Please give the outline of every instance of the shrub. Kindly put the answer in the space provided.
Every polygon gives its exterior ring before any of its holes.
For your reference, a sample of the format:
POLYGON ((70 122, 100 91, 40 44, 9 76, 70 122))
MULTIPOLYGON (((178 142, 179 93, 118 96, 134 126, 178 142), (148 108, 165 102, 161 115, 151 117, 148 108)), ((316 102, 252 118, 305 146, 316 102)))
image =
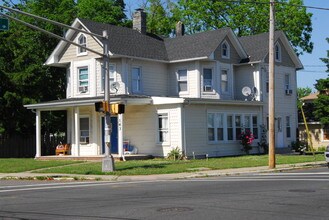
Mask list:
POLYGON ((249 152, 252 148, 252 146, 251 145, 254 139, 254 137, 251 131, 247 130, 243 132, 242 132, 240 136, 240 142, 243 148, 242 150, 246 152, 246 154, 249 154, 249 152))
POLYGON ((172 150, 168 153, 167 158, 167 159, 174 160, 181 160, 183 157, 181 150, 177 147, 176 148, 172 148, 172 150))

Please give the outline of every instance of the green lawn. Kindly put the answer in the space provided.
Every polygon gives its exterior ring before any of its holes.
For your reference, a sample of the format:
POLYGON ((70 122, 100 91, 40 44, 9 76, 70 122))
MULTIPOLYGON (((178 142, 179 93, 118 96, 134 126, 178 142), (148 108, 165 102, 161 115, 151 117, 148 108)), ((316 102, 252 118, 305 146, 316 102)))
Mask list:
MULTIPOLYGON (((43 173, 89 174, 95 174, 102 175, 106 174, 121 175, 141 175, 162 174, 188 172, 192 172, 196 170, 210 169, 210 170, 249 167, 266 166, 268 165, 268 155, 251 155, 249 156, 226 157, 220 158, 214 158, 198 160, 187 160, 175 161, 163 159, 143 160, 137 160, 121 162, 115 162, 115 172, 102 173, 102 166, 101 162, 69 161, 42 161, 31 159, 0 159, 0 173, 14 173, 28 171, 43 173)), ((324 161, 323 153, 315 156, 315 160, 312 155, 276 155, 276 164, 290 164, 306 162, 320 161, 324 161)))
POLYGON ((11 159, 6 159, 0 158, 0 173, 14 173, 28 171, 44 168, 51 167, 55 167, 72 164, 81 163, 81 161, 39 161, 34 159, 28 158, 29 159, 24 158, 20 159, 16 159, 9 158, 11 159))
MULTIPOLYGON (((196 170, 205 169, 215 170, 219 169, 238 168, 247 167, 268 166, 268 155, 253 156, 244 156, 232 157, 216 158, 197 160, 190 160, 174 161, 162 159, 128 161, 115 163, 115 172, 102 173, 101 162, 84 163, 76 165, 61 167, 55 167, 38 171, 40 173, 55 173, 78 174, 93 174, 100 175, 104 174, 123 175, 140 175, 163 174, 187 172, 192 172, 196 170)), ((276 155, 276 164, 290 164, 306 162, 324 161, 324 155, 316 155, 315 161, 313 155, 276 155)))

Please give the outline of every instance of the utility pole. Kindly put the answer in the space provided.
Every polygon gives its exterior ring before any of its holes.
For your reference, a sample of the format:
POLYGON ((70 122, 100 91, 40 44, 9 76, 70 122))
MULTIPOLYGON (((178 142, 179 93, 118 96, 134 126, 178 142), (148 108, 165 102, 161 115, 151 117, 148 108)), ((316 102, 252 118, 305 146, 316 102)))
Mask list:
POLYGON ((111 140, 110 140, 112 128, 110 112, 110 99, 109 78, 109 49, 108 51, 109 43, 108 34, 106 30, 104 30, 103 33, 103 66, 102 70, 104 74, 105 78, 104 98, 105 108, 105 133, 104 131, 105 138, 104 136, 106 146, 105 147, 105 156, 102 161, 102 171, 105 172, 110 172, 114 171, 114 159, 111 153, 111 140))
POLYGON ((270 0, 270 16, 269 43, 269 106, 268 104, 269 110, 269 168, 272 169, 276 167, 275 156, 275 73, 274 44, 275 19, 275 7, 274 9, 275 4, 275 0, 270 0))

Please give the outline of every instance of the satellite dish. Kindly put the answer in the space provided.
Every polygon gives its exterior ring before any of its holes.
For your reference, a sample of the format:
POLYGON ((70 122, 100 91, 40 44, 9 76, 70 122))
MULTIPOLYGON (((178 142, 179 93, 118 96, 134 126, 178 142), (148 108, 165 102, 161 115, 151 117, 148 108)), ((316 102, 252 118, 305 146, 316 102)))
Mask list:
POLYGON ((245 86, 245 87, 242 88, 242 94, 245 96, 250 96, 251 95, 251 91, 250 87, 245 86))
POLYGON ((112 82, 110 85, 110 89, 111 91, 115 91, 115 93, 117 93, 120 87, 120 84, 117 82, 112 82))

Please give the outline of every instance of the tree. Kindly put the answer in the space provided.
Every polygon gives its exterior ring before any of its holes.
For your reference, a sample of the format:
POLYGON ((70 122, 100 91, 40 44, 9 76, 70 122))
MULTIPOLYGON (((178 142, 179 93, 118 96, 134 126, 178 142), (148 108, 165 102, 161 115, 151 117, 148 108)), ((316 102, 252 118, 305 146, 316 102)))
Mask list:
MULTIPOLYGON (((204 0, 178 0, 176 7, 177 8, 172 10, 173 16, 182 20, 186 27, 186 32, 191 34, 202 31, 216 29, 224 27, 231 27, 238 36, 252 35, 261 33, 268 32, 269 28, 269 0, 264 0, 246 1, 248 0, 234 1, 204 0)), ((311 52, 313 48, 313 44, 310 40, 311 36, 312 28, 311 18, 312 14, 307 12, 305 7, 297 7, 303 5, 303 0, 277 0, 275 5, 276 7, 276 28, 285 32, 292 45, 299 54, 306 52, 311 52)))
POLYGON ((165 9, 165 7, 161 0, 150 0, 146 10, 148 18, 147 21, 147 32, 154 34, 155 34, 168 37, 169 35, 172 31, 174 26, 169 14, 169 8, 168 8, 170 3, 168 0, 167 5, 167 9, 165 9))
POLYGON ((125 14, 125 4, 123 0, 96 0, 98 1, 92 0, 78 0, 77 2, 77 6, 78 10, 77 17, 88 19, 92 20, 96 22, 108 23, 110 24, 123 26, 127 24, 127 18, 125 14))
MULTIPOLYGON (((44 33, 31 29, 15 21, 10 21, 10 30, 6 31, 0 32, 0 81, 1 79, 0 97, 0 134, 11 134, 15 133, 24 134, 30 134, 34 133, 35 114, 31 111, 23 107, 23 105, 65 98, 66 70, 43 65, 58 43, 58 41, 44 33)), ((94 13, 86 14, 85 18, 94 19, 98 19, 104 15, 102 22, 120 24, 125 20, 123 0, 111 0, 93 1, 83 0, 79 1, 71 0, 23 0, 17 1, 5 0, 4 5, 66 24, 71 24, 79 13, 85 13, 89 11, 94 13)), ((63 35, 64 31, 63 28, 20 14, 4 11, 3 13, 9 14, 19 19, 35 25, 58 35, 63 35)), ((43 130, 53 129, 49 132, 57 131, 60 126, 65 127, 64 117, 56 112, 42 114, 43 122, 43 130), (51 126, 47 126, 50 121, 57 121, 51 126)))
MULTIPOLYGON (((329 76, 325 79, 319 79, 315 85, 316 89, 320 92, 319 93, 318 97, 314 104, 315 105, 315 109, 314 113, 315 115, 320 121, 324 126, 329 126, 329 76)), ((328 67, 327 72, 329 72, 329 50, 327 50, 327 58, 320 58, 327 66, 328 67)), ((325 39, 327 40, 329 44, 329 38, 325 39)))
POLYGON ((304 122, 303 117, 301 110, 301 107, 303 107, 304 114, 306 119, 306 121, 315 121, 315 118, 313 113, 314 109, 314 103, 310 102, 304 103, 299 99, 311 94, 312 91, 311 88, 307 87, 305 88, 297 88, 297 94, 298 98, 297 102, 298 116, 298 121, 300 122, 304 122))

